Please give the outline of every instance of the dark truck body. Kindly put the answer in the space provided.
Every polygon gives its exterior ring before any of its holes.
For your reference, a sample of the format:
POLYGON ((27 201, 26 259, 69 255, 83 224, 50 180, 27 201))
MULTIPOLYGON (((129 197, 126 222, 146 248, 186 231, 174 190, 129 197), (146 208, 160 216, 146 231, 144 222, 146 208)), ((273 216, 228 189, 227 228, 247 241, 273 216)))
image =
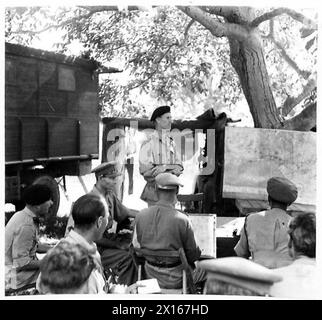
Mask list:
POLYGON ((6 202, 17 204, 21 198, 21 192, 25 186, 36 181, 49 185, 54 192, 55 204, 53 210, 56 214, 59 204, 59 190, 55 179, 67 175, 81 176, 90 173, 92 159, 97 159, 99 155, 98 75, 95 71, 96 67, 95 62, 13 44, 6 43, 5 48, 5 177, 6 181, 5 198, 6 202))

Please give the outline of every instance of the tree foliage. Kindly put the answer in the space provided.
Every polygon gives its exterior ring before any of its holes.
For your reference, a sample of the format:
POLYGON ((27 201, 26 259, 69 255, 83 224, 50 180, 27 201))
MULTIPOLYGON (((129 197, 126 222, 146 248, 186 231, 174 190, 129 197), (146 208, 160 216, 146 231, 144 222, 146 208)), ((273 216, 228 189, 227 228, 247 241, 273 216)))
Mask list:
POLYGON ((210 107, 222 111, 223 107, 232 111, 244 100, 243 90, 246 97, 256 126, 269 126, 278 127, 280 122, 286 125, 296 113, 292 110, 316 89, 317 30, 315 10, 310 10, 296 12, 286 8, 268 8, 262 9, 230 7, 179 7, 161 6, 148 10, 130 7, 125 11, 120 11, 113 7, 79 7, 68 8, 35 7, 6 9, 6 41, 30 45, 46 31, 54 28, 62 33, 63 38, 55 47, 57 51, 68 54, 72 44, 76 42, 81 44, 83 57, 95 59, 103 65, 119 65, 123 72, 115 75, 102 76, 100 91, 100 104, 103 115, 114 116, 149 116, 155 105, 166 103, 174 106, 174 114, 178 116, 194 117, 210 107), (263 57, 258 68, 268 73, 267 90, 272 92, 272 98, 273 113, 277 113, 270 124, 262 124, 256 113, 256 97, 247 94, 247 90, 252 91, 251 84, 245 82, 244 74, 247 79, 250 72, 246 70, 238 70, 238 65, 243 69, 242 59, 248 59, 247 54, 243 56, 242 48, 253 45, 252 41, 258 41, 259 53, 263 52, 263 57), (235 65, 233 59, 239 59, 235 65), (238 55, 233 56, 235 49, 238 55))

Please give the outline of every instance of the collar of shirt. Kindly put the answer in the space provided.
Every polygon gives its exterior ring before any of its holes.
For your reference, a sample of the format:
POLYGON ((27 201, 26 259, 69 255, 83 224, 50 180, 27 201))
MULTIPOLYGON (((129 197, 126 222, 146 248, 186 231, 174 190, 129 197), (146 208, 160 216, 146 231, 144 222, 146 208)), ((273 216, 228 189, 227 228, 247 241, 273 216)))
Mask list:
POLYGON ((175 209, 174 205, 164 200, 160 200, 155 204, 157 205, 167 207, 174 209, 175 209))
POLYGON ((288 213, 284 210, 279 208, 272 208, 267 211, 270 211, 270 214, 286 214, 288 213))
POLYGON ((24 212, 29 216, 32 218, 38 218, 38 216, 32 211, 27 207, 25 207, 24 212))
POLYGON ((71 230, 68 235, 67 238, 73 239, 72 240, 76 243, 78 243, 85 248, 92 254, 96 253, 97 249, 96 245, 94 242, 91 244, 82 236, 73 230, 71 230))
POLYGON ((27 207, 25 207, 24 211, 28 217, 30 217, 38 228, 39 225, 40 223, 39 217, 32 211, 27 207))
POLYGON ((95 184, 93 187, 93 188, 90 193, 94 194, 98 196, 103 196, 96 186, 95 184))
POLYGON ((161 132, 156 130, 151 134, 151 139, 155 139, 161 142, 165 142, 163 140, 164 136, 166 139, 166 141, 170 141, 170 143, 173 139, 171 135, 171 132, 169 131, 165 131, 161 132))
POLYGON ((89 193, 92 193, 101 197, 105 197, 110 193, 114 193, 114 191, 113 190, 109 188, 105 189, 104 194, 101 193, 96 186, 96 184, 95 184, 91 192, 89 193))

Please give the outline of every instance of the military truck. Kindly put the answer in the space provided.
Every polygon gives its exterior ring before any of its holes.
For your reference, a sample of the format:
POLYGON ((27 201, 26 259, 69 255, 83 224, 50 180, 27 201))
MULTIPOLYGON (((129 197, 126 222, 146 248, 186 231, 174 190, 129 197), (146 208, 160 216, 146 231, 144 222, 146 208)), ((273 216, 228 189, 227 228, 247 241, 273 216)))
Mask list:
POLYGON ((18 209, 22 205, 21 194, 24 188, 31 183, 40 183, 49 186, 52 192, 54 204, 51 209, 51 214, 56 214, 60 201, 59 182, 64 188, 66 175, 81 176, 89 173, 91 169, 91 161, 99 158, 99 120, 98 97, 98 64, 94 61, 36 49, 15 44, 5 43, 5 199, 6 203, 13 203, 18 209))
MULTIPOLYGON (((250 213, 263 210, 268 208, 266 185, 268 179, 273 176, 285 176, 291 180, 297 185, 299 194, 297 200, 288 208, 289 214, 293 215, 299 212, 316 212, 316 132, 304 132, 272 129, 250 128, 239 127, 234 124, 237 120, 230 119, 224 112, 216 116, 212 108, 194 120, 174 120, 172 126, 172 132, 177 134, 176 145, 181 151, 181 157, 185 168, 180 178, 184 184, 191 184, 191 190, 187 193, 180 188, 178 198, 181 209, 189 214, 216 214, 216 221, 217 257, 234 255, 233 248, 238 239, 238 233, 243 225, 244 217, 250 213), (207 138, 203 143, 195 143, 199 134, 207 138), (191 152, 186 152, 188 146, 191 152)), ((102 159, 107 160, 114 157, 118 150, 124 150, 123 145, 132 145, 135 141, 140 140, 140 134, 149 135, 149 130, 154 130, 154 125, 149 119, 135 118, 103 118, 102 159), (129 127, 136 132, 130 143, 121 144, 121 140, 128 141, 129 127)), ((138 152, 141 145, 138 141, 136 154, 132 155, 132 178, 135 182, 133 202, 138 200, 145 182, 139 172, 139 159, 138 152)), ((126 149, 120 159, 125 165, 129 159, 125 159, 127 154, 126 149)), ((127 194, 127 188, 123 188, 123 197, 127 194)))

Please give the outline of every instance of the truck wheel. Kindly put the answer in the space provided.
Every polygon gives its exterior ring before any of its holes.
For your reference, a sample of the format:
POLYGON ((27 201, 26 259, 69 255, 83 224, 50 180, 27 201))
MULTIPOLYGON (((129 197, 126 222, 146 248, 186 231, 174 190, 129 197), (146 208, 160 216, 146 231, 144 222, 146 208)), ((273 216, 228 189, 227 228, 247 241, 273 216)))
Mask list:
POLYGON ((60 196, 59 187, 55 179, 52 177, 48 175, 44 175, 37 178, 33 181, 33 184, 40 184, 45 185, 51 189, 52 195, 53 204, 49 211, 49 217, 56 216, 57 213, 59 208, 60 200, 60 196))

